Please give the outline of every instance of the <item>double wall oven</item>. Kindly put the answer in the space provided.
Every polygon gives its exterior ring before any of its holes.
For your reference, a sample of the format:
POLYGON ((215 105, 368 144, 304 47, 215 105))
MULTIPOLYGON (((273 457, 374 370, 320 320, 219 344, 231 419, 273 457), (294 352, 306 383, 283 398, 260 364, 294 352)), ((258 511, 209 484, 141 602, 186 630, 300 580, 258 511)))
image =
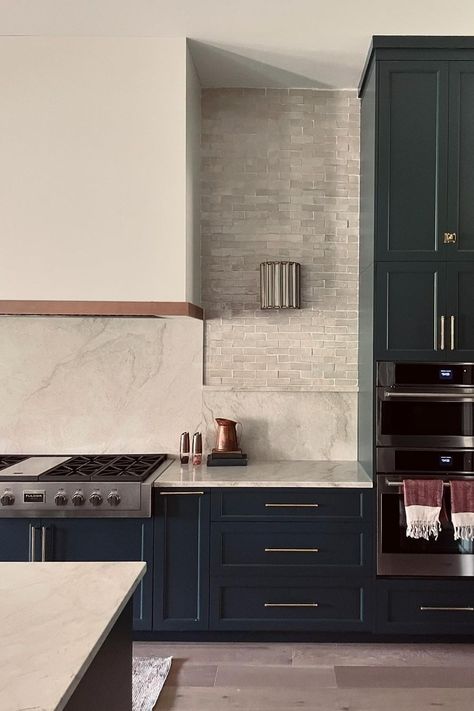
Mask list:
POLYGON ((379 362, 377 367, 376 410, 376 453, 378 526, 377 531, 377 571, 379 575, 398 576, 474 576, 474 544, 470 541, 454 539, 450 516, 450 484, 453 479, 474 479, 474 363, 407 363, 379 362), (403 497, 403 481, 408 478, 441 478, 444 484, 443 528, 436 540, 413 539, 407 537, 403 497))

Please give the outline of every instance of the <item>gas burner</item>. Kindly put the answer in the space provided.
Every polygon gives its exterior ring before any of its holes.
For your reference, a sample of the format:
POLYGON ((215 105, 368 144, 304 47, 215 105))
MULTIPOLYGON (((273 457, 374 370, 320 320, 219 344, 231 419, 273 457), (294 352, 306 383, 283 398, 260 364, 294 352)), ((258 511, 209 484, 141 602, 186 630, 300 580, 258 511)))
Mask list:
POLYGON ((166 455, 161 454, 157 455, 82 455, 74 457, 62 464, 56 466, 40 475, 39 479, 43 481, 77 481, 142 482, 165 461, 166 455))
POLYGON ((28 457, 21 455, 0 455, 0 470, 7 468, 27 459, 28 457))

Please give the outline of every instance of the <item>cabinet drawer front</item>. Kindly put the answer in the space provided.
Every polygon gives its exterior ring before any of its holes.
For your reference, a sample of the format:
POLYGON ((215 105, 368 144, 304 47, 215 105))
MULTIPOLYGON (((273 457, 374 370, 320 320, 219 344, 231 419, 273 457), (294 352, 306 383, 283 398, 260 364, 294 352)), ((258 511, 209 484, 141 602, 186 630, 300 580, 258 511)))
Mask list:
POLYGON ((285 523, 268 523, 253 524, 244 523, 234 524, 214 524, 212 528, 211 549, 211 569, 216 574, 232 573, 253 574, 296 574, 333 573, 335 568, 340 567, 354 568, 360 572, 368 555, 364 550, 366 534, 357 529, 357 525, 344 523, 337 526, 315 524, 285 523))
POLYGON ((246 581, 227 582, 222 579, 213 579, 211 601, 211 623, 214 629, 238 629, 261 630, 281 629, 294 630, 321 629, 360 629, 366 625, 365 618, 366 599, 363 585, 356 582, 350 585, 345 580, 333 579, 327 583, 317 580, 290 582, 286 579, 268 582, 257 579, 246 581))
POLYGON ((285 520, 289 519, 314 521, 330 518, 349 518, 358 519, 362 518, 363 510, 364 492, 359 490, 311 489, 300 488, 294 489, 281 488, 275 489, 255 489, 223 490, 213 491, 211 495, 213 520, 285 520))
POLYGON ((450 583, 434 581, 430 584, 414 584, 407 580, 404 584, 399 580, 396 586, 387 585, 378 591, 378 625, 379 631, 389 631, 409 633, 454 633, 471 632, 474 628, 474 586, 473 582, 459 583, 450 583))

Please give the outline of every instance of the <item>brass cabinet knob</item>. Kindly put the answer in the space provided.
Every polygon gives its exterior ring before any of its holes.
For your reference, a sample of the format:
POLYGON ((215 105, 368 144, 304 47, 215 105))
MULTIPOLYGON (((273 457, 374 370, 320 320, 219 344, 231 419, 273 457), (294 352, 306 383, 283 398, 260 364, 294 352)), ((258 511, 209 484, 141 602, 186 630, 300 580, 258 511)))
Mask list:
POLYGON ((443 236, 443 243, 446 244, 455 244, 457 240, 457 236, 455 232, 445 232, 443 236))

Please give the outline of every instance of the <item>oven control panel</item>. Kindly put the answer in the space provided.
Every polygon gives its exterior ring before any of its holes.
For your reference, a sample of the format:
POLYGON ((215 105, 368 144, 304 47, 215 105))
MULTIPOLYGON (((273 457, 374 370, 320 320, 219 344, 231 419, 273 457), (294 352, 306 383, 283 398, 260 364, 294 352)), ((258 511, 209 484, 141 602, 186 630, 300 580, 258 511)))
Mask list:
POLYGON ((142 511, 142 498, 141 485, 134 482, 125 482, 120 484, 91 482, 84 483, 78 482, 61 483, 57 482, 0 482, 0 516, 68 515, 98 516, 134 514, 142 511))

